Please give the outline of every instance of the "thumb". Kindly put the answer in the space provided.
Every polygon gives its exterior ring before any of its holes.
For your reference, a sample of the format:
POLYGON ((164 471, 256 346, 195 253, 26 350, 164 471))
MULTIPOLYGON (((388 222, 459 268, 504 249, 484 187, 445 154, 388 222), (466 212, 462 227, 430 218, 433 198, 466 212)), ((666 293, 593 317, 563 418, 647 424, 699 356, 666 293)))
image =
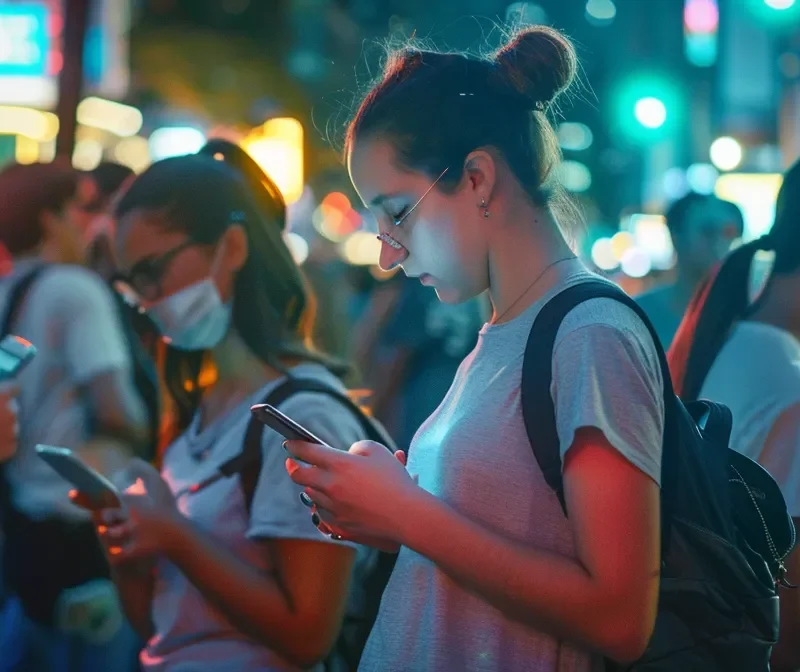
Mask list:
POLYGON ((133 458, 124 469, 114 475, 114 482, 120 489, 127 489, 138 484, 140 482, 146 486, 148 483, 152 482, 154 478, 160 478, 160 474, 156 471, 152 465, 139 458, 133 458))
POLYGON ((369 456, 373 454, 378 450, 383 451, 387 451, 387 448, 376 442, 367 440, 363 440, 352 445, 349 451, 351 454, 363 456, 369 456))

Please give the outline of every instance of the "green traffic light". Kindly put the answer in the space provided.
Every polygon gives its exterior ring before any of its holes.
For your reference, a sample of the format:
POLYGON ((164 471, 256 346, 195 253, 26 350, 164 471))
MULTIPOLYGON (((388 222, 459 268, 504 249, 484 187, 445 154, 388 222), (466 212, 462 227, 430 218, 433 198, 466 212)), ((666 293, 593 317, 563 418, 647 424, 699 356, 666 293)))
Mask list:
POLYGON ((639 74, 630 76, 619 83, 612 94, 613 105, 612 118, 612 125, 618 133, 630 141, 641 143, 655 142, 666 137, 676 129, 682 116, 680 96, 670 78, 654 74, 639 74))
POLYGON ((800 19, 800 0, 747 0, 747 7, 753 18, 775 30, 781 31, 794 29, 800 19))

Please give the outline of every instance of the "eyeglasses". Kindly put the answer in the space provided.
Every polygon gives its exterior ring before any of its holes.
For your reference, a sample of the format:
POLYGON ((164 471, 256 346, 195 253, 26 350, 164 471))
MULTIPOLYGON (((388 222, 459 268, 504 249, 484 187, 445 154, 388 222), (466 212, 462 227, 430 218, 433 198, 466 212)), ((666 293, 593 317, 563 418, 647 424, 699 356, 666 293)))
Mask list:
MULTIPOLYGON (((449 170, 447 166, 408 211, 404 213, 401 217, 394 218, 392 222, 395 227, 399 226, 411 215, 449 170)), ((379 240, 385 243, 394 249, 401 249, 403 246, 389 234, 384 232, 377 236, 379 240)))
POLYGON ((113 285, 120 283, 129 287, 140 297, 147 301, 154 301, 160 298, 163 292, 162 279, 169 265, 182 251, 197 244, 193 241, 187 240, 161 255, 148 257, 139 261, 125 274, 117 273, 112 280, 113 285))
POLYGON ((410 209, 400 217, 393 220, 394 226, 400 226, 422 202, 427 195, 431 192, 438 182, 442 179, 449 169, 449 167, 446 167, 410 209))

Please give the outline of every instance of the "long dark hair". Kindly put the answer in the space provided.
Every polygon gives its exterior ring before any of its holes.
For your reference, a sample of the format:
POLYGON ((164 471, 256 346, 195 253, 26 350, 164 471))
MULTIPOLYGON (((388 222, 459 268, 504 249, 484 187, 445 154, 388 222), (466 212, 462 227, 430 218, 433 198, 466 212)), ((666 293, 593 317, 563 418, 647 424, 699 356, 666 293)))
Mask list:
MULTIPOLYGON (((348 370, 316 350, 311 338, 315 312, 315 301, 307 282, 282 238, 286 222, 286 209, 280 191, 248 154, 239 147, 224 140, 212 140, 197 154, 166 159, 156 163, 136 179, 117 205, 116 214, 118 220, 132 211, 149 211, 159 216, 165 227, 185 232, 189 238, 201 244, 215 244, 232 223, 242 225, 248 238, 248 258, 235 279, 232 325, 252 353, 265 363, 280 371, 285 371, 284 362, 294 360, 319 362, 339 376, 348 370)), ((202 392, 201 372, 209 362, 209 354, 178 351, 169 347, 164 366, 164 376, 168 390, 177 403, 183 421, 195 411, 202 392)))
MULTIPOLYGON (((757 306, 750 303, 750 275, 755 255, 762 250, 776 253, 771 276, 796 272, 800 266, 800 160, 785 175, 777 200, 775 221, 772 229, 768 235, 743 245, 728 255, 724 261, 699 287, 691 301, 668 354, 670 368, 675 388, 684 400, 691 401, 697 399, 710 369, 728 337, 732 326, 738 321, 747 317, 757 306)), ((770 291, 769 281, 757 302, 763 301, 770 291)))

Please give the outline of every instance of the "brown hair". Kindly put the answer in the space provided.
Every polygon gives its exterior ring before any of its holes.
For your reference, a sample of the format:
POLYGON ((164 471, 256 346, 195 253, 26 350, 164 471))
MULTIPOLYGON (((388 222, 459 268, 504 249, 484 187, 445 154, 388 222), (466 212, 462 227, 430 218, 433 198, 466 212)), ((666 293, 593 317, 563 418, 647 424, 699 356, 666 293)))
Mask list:
POLYGON ((78 172, 67 163, 54 162, 47 164, 40 163, 28 165, 15 164, 0 172, 0 240, 12 256, 34 251, 42 242, 44 235, 42 224, 42 215, 46 212, 56 213, 62 210, 75 195, 78 187, 78 172))
POLYGON ((382 76, 365 97, 349 126, 345 141, 345 154, 349 156, 357 140, 378 136, 392 144, 402 165, 409 169, 424 172, 434 179, 447 168, 452 168, 437 185, 446 190, 454 188, 461 178, 461 168, 468 154, 477 148, 490 146, 499 151, 522 186, 536 204, 544 205, 553 191, 546 186, 560 159, 560 150, 554 131, 545 113, 559 95, 567 90, 575 78, 578 66, 575 49, 567 37, 550 27, 534 26, 517 32, 497 52, 484 56, 439 52, 408 47, 390 53, 382 76))

